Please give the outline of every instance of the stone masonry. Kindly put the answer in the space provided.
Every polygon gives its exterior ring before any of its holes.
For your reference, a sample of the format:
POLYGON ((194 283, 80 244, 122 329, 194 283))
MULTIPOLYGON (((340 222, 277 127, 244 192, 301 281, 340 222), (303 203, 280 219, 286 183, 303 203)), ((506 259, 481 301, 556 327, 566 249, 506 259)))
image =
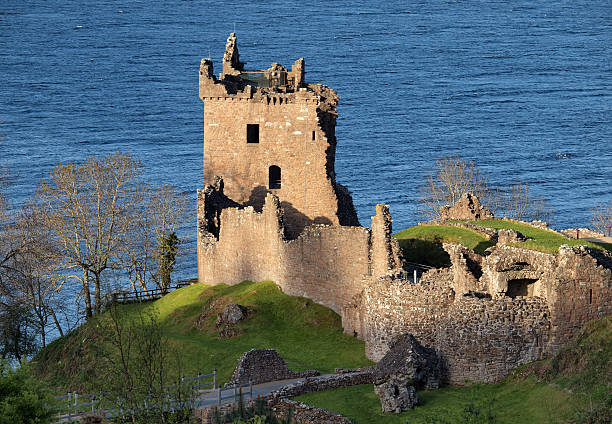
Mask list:
POLYGON ((226 385, 226 387, 230 387, 236 384, 245 384, 249 383, 258 384, 274 381, 297 378, 318 376, 319 372, 314 370, 299 372, 292 371, 288 368, 286 363, 278 353, 272 349, 253 349, 244 353, 238 360, 237 366, 232 377, 226 385))
POLYGON ((204 104, 204 188, 197 193, 198 228, 197 235, 199 281, 208 284, 236 284, 246 280, 274 280, 286 294, 308 297, 337 311, 362 289, 369 278, 388 273, 402 266, 399 244, 391 235, 391 217, 386 205, 378 205, 371 230, 359 225, 349 191, 336 182, 334 167, 336 142, 335 131, 337 94, 326 86, 306 83, 304 79, 304 59, 297 60, 290 71, 277 64, 264 71, 247 72, 239 58, 236 36, 231 34, 227 42, 222 72, 218 79, 213 74, 212 61, 204 58, 201 63, 199 92, 204 104))
POLYGON ((489 382, 499 381, 518 365, 543 358, 555 352, 575 334, 580 327, 589 321, 612 313, 612 261, 607 254, 584 247, 562 246, 556 255, 502 245, 489 249, 488 256, 480 256, 462 246, 444 244, 452 262, 452 269, 429 271, 417 285, 390 275, 371 283, 342 310, 344 332, 356 335, 366 341, 366 356, 377 362, 388 352, 390 343, 397 336, 410 332, 424 346, 435 350, 442 361, 442 381, 461 385, 466 380, 489 382))
POLYGON ((297 60, 290 71, 275 62, 270 69, 259 71, 246 71, 239 59, 236 35, 230 33, 223 62, 223 71, 217 79, 213 72, 213 63, 208 59, 202 59, 199 77, 199 95, 204 103, 204 185, 214 184, 217 175, 225 181, 225 194, 234 201, 261 211, 267 193, 276 194, 285 213, 285 229, 289 237, 296 238, 308 224, 359 225, 350 195, 346 189, 337 183, 334 169, 336 142, 335 133, 337 94, 325 85, 309 84, 304 81, 305 66, 303 58, 297 60))

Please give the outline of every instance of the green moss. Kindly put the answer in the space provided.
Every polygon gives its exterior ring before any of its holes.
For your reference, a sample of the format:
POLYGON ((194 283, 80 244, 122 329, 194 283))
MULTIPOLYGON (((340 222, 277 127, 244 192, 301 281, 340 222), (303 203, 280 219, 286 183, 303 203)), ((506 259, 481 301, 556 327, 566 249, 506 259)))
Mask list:
MULTIPOLYGON (((238 358, 242 353, 253 348, 274 348, 286 360, 290 368, 296 370, 317 369, 323 372, 331 372, 336 367, 357 367, 372 364, 365 357, 364 342, 343 334, 340 317, 331 310, 305 298, 288 296, 282 293, 272 281, 258 283, 246 282, 233 286, 219 285, 215 286, 193 285, 179 289, 152 303, 120 306, 126 320, 134 316, 138 310, 153 308, 161 320, 169 345, 170 357, 180 356, 184 375, 195 375, 199 371, 206 373, 217 367, 220 382, 227 381, 234 369, 238 358), (252 308, 255 312, 245 321, 238 325, 239 333, 237 337, 221 339, 215 326, 216 316, 227 303, 238 303, 252 308), (201 329, 196 328, 196 323, 203 310, 209 311, 201 329)), ((104 361, 105 343, 101 336, 103 326, 108 325, 106 314, 102 314, 64 337, 59 339, 40 351, 34 360, 35 370, 55 387, 87 387, 90 381, 96 378, 99 361, 104 361)))

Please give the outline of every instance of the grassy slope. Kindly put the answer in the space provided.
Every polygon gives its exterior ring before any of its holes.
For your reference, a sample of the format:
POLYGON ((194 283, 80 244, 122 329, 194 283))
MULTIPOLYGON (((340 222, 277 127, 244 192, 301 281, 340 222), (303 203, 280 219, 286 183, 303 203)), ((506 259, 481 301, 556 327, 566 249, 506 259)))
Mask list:
POLYGON ((337 412, 350 418, 357 424, 373 423, 388 424, 416 424, 482 422, 469 420, 475 418, 475 413, 467 412, 471 409, 481 414, 492 414, 492 422, 501 423, 546 423, 567 418, 573 414, 569 394, 545 384, 536 383, 531 379, 518 384, 476 385, 469 387, 449 387, 419 393, 421 405, 413 410, 398 414, 382 414, 380 402, 371 385, 364 385, 305 395, 295 399, 312 405, 337 412))
POLYGON ((420 392, 421 405, 414 410, 399 414, 383 415, 380 411, 380 404, 371 384, 306 395, 296 399, 310 404, 335 411, 354 419, 356 423, 428 423, 483 422, 488 421, 469 421, 475 417, 469 411, 477 410, 483 414, 492 413, 494 417, 491 422, 506 423, 538 423, 561 422, 580 417, 586 422, 609 422, 611 401, 610 392, 612 385, 612 318, 608 317, 588 324, 573 341, 567 345, 556 355, 550 359, 529 364, 516 370, 503 382, 492 385, 475 385, 468 387, 449 387, 437 390, 420 392))
MULTIPOLYGON (((275 348, 293 370, 316 369, 325 372, 332 371, 334 367, 356 367, 371 364, 364 356, 364 342, 343 334, 339 316, 329 309, 314 303, 308 299, 284 295, 273 282, 258 283, 244 282, 235 286, 220 285, 216 286, 192 285, 176 291, 155 302, 143 305, 126 305, 121 308, 128 316, 134 316, 139 309, 154 308, 163 324, 165 334, 168 339, 171 356, 180 356, 185 376, 194 375, 200 370, 204 373, 217 367, 221 383, 227 381, 233 372, 238 357, 244 352, 253 348, 275 348), (256 312, 240 325, 240 335, 229 339, 219 339, 215 330, 216 316, 226 304, 232 302, 252 307, 256 312), (195 322, 205 306, 210 310, 202 330, 195 329, 195 322)), ((35 370, 55 387, 75 386, 85 388, 97 371, 96 363, 105 355, 106 347, 100 333, 101 326, 108 325, 104 313, 63 338, 56 340, 35 357, 35 370)))
POLYGON ((485 227, 497 229, 512 229, 520 232, 533 240, 528 240, 524 242, 515 244, 517 246, 550 253, 556 253, 562 244, 574 245, 586 245, 594 248, 612 250, 612 244, 604 243, 596 243, 580 240, 570 239, 557 233, 537 228, 531 225, 496 219, 486 220, 474 221, 473 224, 485 227))

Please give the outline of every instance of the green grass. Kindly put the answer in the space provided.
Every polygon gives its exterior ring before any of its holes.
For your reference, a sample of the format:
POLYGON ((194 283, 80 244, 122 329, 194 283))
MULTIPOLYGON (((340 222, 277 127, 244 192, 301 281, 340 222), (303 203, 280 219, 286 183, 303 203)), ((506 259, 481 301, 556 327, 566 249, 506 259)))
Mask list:
POLYGON ((497 219, 473 221, 472 223, 479 226, 496 229, 512 229, 520 232, 533 240, 528 240, 524 242, 513 244, 516 246, 549 253, 554 253, 558 252, 558 248, 563 244, 567 244, 572 246, 581 245, 586 245, 590 247, 602 250, 604 249, 612 251, 612 244, 606 243, 596 243, 583 240, 570 239, 564 236, 554 232, 542 229, 526 224, 497 219))
MULTIPOLYGON (((447 253, 442 249, 442 243, 447 242, 461 244, 482 255, 486 249, 494 244, 485 237, 469 229, 445 225, 420 225, 411 227, 400 232, 395 235, 399 242, 405 257, 407 261, 438 267, 450 266, 450 259, 447 253)), ((498 219, 485 220, 473 221, 471 223, 478 226, 496 229, 512 229, 520 232, 531 239, 523 242, 510 244, 518 247, 550 253, 556 253, 563 243, 571 246, 586 245, 593 248, 612 251, 612 244, 570 239, 555 232, 542 229, 526 224, 498 219)))
POLYGON ((408 261, 437 267, 443 267, 450 266, 450 259, 447 253, 442 249, 442 242, 448 242, 461 244, 479 253, 483 253, 485 249, 493 245, 493 243, 483 236, 474 231, 467 229, 458 227, 441 225, 421 225, 411 227, 395 234, 395 238, 397 238, 402 249, 404 256, 408 261))
POLYGON ((373 389, 373 385, 362 385, 309 394, 295 399, 311 405, 334 411, 352 419, 356 424, 376 423, 385 424, 474 423, 486 422, 503 423, 545 423, 561 421, 573 416, 575 407, 569 394, 545 383, 536 383, 532 378, 518 384, 502 383, 491 385, 478 384, 468 387, 448 387, 436 390, 418 392, 421 404, 413 410, 398 414, 382 414, 379 400, 373 389), (492 420, 476 420, 488 415, 492 420))
MULTIPOLYGON (((290 368, 296 370, 317 369, 323 372, 331 372, 336 367, 357 367, 372 364, 365 357, 363 341, 343 334, 340 317, 332 311, 305 298, 284 295, 272 281, 258 283, 246 282, 233 286, 220 285, 214 286, 194 285, 179 289, 152 303, 120 306, 127 319, 136 316, 138 311, 153 309, 158 315, 168 340, 170 355, 180 356, 184 375, 195 375, 199 371, 206 373, 217 367, 220 382, 226 382, 233 372, 238 358, 242 353, 253 348, 274 348, 285 359, 290 368), (216 316, 226 303, 237 303, 253 308, 256 312, 238 326, 240 334, 233 338, 220 339, 215 328, 216 316), (213 307, 205 320, 203 330, 198 330, 194 325, 205 305, 213 307)), ((101 329, 108 324, 107 314, 102 314, 66 336, 55 341, 40 352, 34 359, 34 369, 55 387, 87 387, 89 381, 96 378, 99 361, 103 360, 106 348, 101 329)))

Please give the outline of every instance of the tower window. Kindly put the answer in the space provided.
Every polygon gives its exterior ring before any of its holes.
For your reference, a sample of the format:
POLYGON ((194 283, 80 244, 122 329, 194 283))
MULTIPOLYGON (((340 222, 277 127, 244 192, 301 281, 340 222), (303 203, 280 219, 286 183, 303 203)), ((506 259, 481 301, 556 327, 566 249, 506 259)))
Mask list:
POLYGON ((273 165, 269 167, 269 189, 280 189, 281 187, 281 168, 275 165, 273 165))
POLYGON ((259 124, 247 124, 247 143, 259 143, 259 124))
POLYGON ((316 139, 316 132, 314 131, 312 131, 312 141, 315 141, 316 139))

